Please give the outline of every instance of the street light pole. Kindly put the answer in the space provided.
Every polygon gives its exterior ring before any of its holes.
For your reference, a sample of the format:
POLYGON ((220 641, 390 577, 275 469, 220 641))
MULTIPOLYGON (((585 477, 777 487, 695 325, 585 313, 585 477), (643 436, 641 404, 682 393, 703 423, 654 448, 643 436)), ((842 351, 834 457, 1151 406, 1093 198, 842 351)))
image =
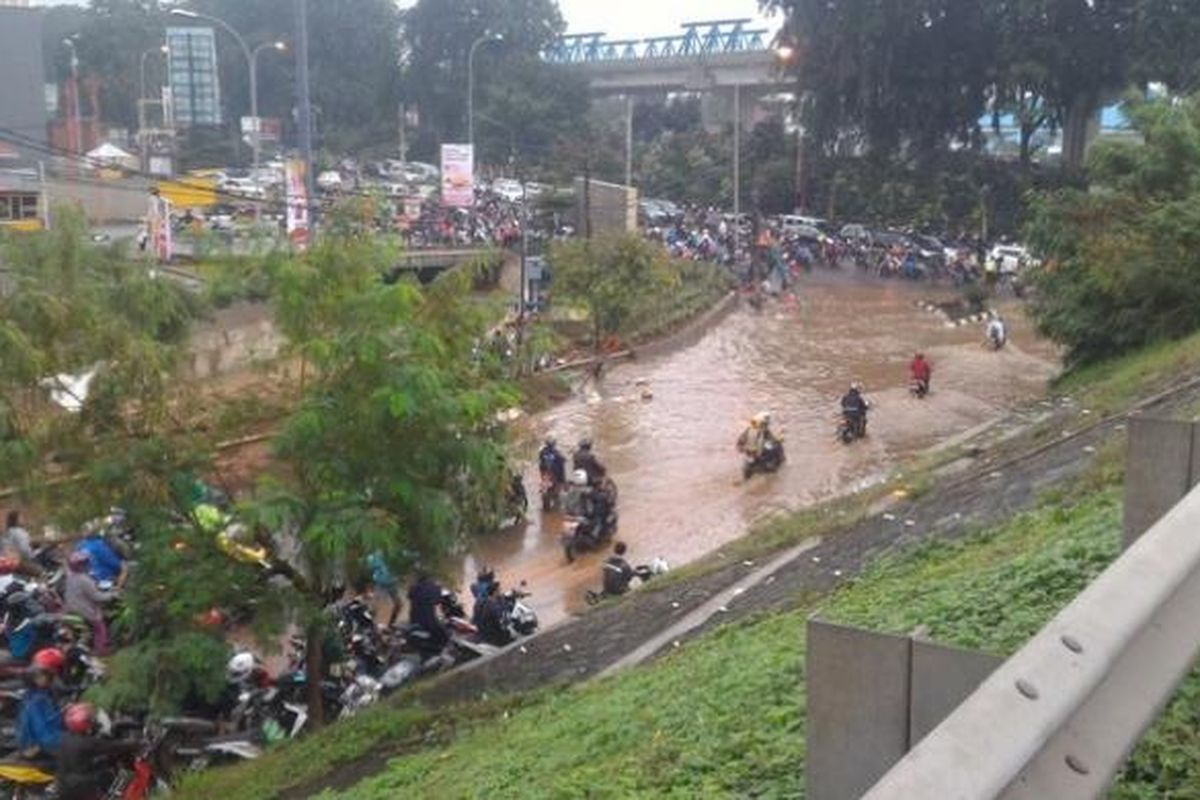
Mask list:
POLYGON ((501 35, 484 34, 475 40, 470 47, 468 53, 468 85, 467 89, 468 113, 468 144, 474 147, 474 59, 477 48, 487 42, 504 40, 501 35))
POLYGON ((261 157, 261 122, 258 116, 257 103, 257 61, 259 53, 263 50, 269 48, 282 52, 286 49, 285 43, 281 41, 261 43, 252 49, 250 59, 251 115, 253 119, 252 137, 252 145, 253 155, 252 159, 255 180, 259 179, 257 174, 261 157))
POLYGON ((141 160, 141 168, 143 172, 148 171, 148 156, 145 132, 146 126, 146 57, 157 52, 166 54, 169 50, 165 45, 141 53, 139 64, 138 124, 138 137, 141 160))
POLYGON ((733 132, 733 201, 734 227, 734 258, 736 266, 741 236, 740 203, 740 167, 741 121, 741 101, 740 84, 735 83, 733 87, 733 117, 734 121, 733 132))

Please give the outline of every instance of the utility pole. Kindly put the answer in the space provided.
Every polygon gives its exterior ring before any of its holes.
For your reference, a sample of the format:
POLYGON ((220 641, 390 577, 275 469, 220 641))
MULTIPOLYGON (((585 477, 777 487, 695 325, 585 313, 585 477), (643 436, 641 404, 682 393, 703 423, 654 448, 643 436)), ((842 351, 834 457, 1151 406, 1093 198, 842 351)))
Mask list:
POLYGON ((632 95, 626 95, 625 142, 625 183, 627 187, 632 186, 633 160, 633 127, 634 101, 632 95))
POLYGON ((740 84, 735 83, 733 87, 733 173, 734 259, 736 267, 739 251, 741 236, 740 205, 740 155, 741 133, 741 103, 740 84))
POLYGON ((308 63, 308 49, 307 0, 294 0, 296 35, 296 75, 298 106, 298 121, 300 129, 300 149, 305 168, 306 201, 309 206, 309 235, 310 243, 314 236, 317 220, 317 204, 315 203, 313 165, 311 108, 308 63))

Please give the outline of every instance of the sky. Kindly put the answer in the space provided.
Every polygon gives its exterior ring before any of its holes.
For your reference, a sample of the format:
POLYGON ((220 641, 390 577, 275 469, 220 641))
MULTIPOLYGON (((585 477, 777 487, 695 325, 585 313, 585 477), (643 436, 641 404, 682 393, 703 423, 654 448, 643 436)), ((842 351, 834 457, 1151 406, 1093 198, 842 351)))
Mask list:
MULTIPOLYGON (((568 32, 605 32, 614 39, 639 38, 676 34, 682 22, 749 18, 754 19, 758 26, 774 29, 779 25, 758 12, 758 0, 557 0, 568 25, 568 32)), ((85 0, 41 0, 38 5, 85 4, 85 0)), ((401 6, 411 5, 414 0, 398 0, 401 6)))
POLYGON ((682 22, 729 19, 752 18, 762 27, 774 29, 778 26, 759 13, 757 0, 557 0, 568 25, 568 32, 607 32, 611 38, 622 39, 677 34, 682 22))

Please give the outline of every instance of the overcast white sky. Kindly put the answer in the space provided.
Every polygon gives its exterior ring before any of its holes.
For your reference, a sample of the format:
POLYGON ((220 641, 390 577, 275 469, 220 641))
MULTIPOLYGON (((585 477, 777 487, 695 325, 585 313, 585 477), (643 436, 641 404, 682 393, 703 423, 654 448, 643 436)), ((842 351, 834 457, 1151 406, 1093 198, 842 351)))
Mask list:
MULTIPOLYGON (((779 22, 770 20, 759 12, 757 0, 557 0, 568 25, 568 32, 591 32, 602 31, 617 39, 669 35, 678 32, 681 22, 750 18, 774 31, 779 22)), ((50 5, 69 3, 83 5, 87 0, 42 0, 37 4, 50 5)), ((414 0, 398 0, 401 6, 411 5, 414 0)))
POLYGON ((773 23, 759 13, 757 0, 557 0, 571 32, 585 32, 604 31, 614 38, 640 38, 677 33, 682 22, 751 18, 774 30, 778 23, 773 23))

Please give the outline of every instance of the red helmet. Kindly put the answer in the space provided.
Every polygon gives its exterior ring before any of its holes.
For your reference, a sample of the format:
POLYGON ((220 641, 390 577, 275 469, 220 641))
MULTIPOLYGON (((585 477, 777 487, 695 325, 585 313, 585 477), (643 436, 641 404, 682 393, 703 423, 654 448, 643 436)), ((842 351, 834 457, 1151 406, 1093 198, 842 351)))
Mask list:
POLYGON ((20 565, 20 557, 10 555, 0 556, 0 574, 6 575, 14 573, 20 565))
POLYGON ((65 654, 60 649, 51 647, 40 650, 33 657, 31 665, 34 668, 56 673, 61 671, 66 662, 65 654))
POLYGON ((74 550, 69 554, 67 563, 69 568, 74 571, 82 571, 88 568, 90 557, 87 551, 79 550, 74 550))
POLYGON ((63 714, 64 723, 67 730, 77 734, 85 735, 91 731, 95 716, 93 705, 86 703, 75 703, 66 707, 63 714))

